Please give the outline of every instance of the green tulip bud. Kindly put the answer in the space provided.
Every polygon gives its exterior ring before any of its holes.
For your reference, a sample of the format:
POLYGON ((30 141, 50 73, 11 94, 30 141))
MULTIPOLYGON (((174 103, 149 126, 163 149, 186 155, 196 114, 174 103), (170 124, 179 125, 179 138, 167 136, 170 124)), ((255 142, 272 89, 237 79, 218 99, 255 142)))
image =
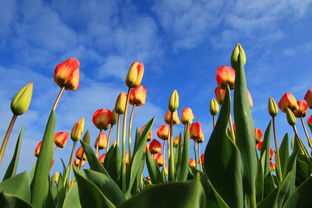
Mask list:
POLYGON ((30 82, 17 92, 13 99, 11 103, 11 109, 14 115, 21 115, 25 113, 28 109, 32 98, 33 84, 34 83, 30 82))
POLYGON ((242 59, 243 64, 245 65, 246 63, 246 56, 243 48, 238 42, 235 47, 232 53, 231 60, 231 64, 234 69, 237 69, 238 65, 238 56, 240 55, 242 59))
POLYGON ((296 118, 292 111, 288 108, 286 110, 286 116, 288 123, 292 126, 294 126, 296 123, 296 118))
POLYGON ((113 116, 110 122, 111 126, 113 126, 117 123, 118 117, 118 115, 115 111, 115 110, 112 111, 113 115, 113 116))
POLYGON ((210 114, 214 116, 218 114, 219 110, 219 106, 218 103, 216 99, 212 98, 210 104, 210 114))
POLYGON ((270 97, 269 99, 268 108, 269 114, 273 117, 275 117, 277 115, 278 111, 278 107, 273 97, 270 97))
POLYGON ((87 143, 85 144, 90 144, 90 134, 88 130, 87 130, 84 135, 82 141, 83 139, 83 142, 87 143))
POLYGON ((177 110, 179 106, 179 98, 177 90, 174 90, 171 95, 169 100, 168 107, 171 112, 173 112, 177 110))

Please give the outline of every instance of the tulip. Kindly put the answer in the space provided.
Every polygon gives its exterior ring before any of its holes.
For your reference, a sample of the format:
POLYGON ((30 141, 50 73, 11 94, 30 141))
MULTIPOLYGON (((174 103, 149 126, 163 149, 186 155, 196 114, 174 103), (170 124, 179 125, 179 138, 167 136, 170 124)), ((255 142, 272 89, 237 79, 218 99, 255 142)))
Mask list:
POLYGON ((250 107, 251 109, 253 106, 253 100, 249 90, 247 88, 247 93, 250 107))
POLYGON ((196 161, 193 159, 189 159, 189 166, 196 168, 196 161))
POLYGON ((75 158, 74 163, 74 165, 78 167, 78 168, 82 168, 86 163, 86 160, 82 160, 78 158, 75 158))
POLYGON ((100 163, 104 164, 104 162, 106 155, 104 152, 98 159, 99 159, 100 163))
POLYGON ((95 142, 94 147, 100 149, 100 150, 106 148, 107 146, 108 139, 107 136, 104 132, 100 132, 95 142))
POLYGON ((262 133, 261 129, 257 128, 255 128, 255 137, 256 143, 259 143, 261 141, 263 133, 262 133))
POLYGON ((199 141, 203 140, 203 136, 204 137, 201 129, 201 125, 200 122, 195 122, 197 123, 192 123, 190 127, 190 138, 194 140, 195 141, 199 140, 199 141))
POLYGON ((234 69, 229 66, 219 66, 216 75, 216 80, 220 88, 224 89, 228 88, 227 87, 228 84, 231 90, 232 89, 234 88, 235 77, 235 73, 236 73, 235 69, 234 69))
POLYGON ((307 113, 308 105, 304 100, 298 100, 297 103, 299 108, 293 111, 294 115, 298 118, 300 118, 305 117, 307 113))
POLYGON ((286 117, 289 124, 289 125, 294 126, 296 123, 296 118, 292 111, 288 108, 286 110, 286 117))
MULTIPOLYGON (((180 137, 181 136, 176 136, 173 142, 174 147, 177 147, 179 145, 180 137)), ((181 140, 181 142, 182 142, 182 141, 181 140)))
POLYGON ((85 154, 84 151, 83 147, 81 145, 81 148, 80 146, 76 152, 76 158, 80 159, 85 160, 87 159, 85 154))
POLYGON ((98 109, 93 115, 92 120, 94 124, 97 128, 101 130, 102 129, 106 130, 108 129, 110 125, 110 121, 111 121, 113 117, 113 113, 110 110, 106 109, 98 109))
POLYGON ((246 56, 243 48, 240 44, 236 44, 236 45, 232 53, 231 60, 231 64, 233 68, 237 69, 238 67, 238 56, 240 56, 244 66, 246 63, 246 56))
POLYGON ((271 171, 275 171, 276 167, 276 164, 274 162, 270 161, 270 163, 269 163, 271 171))
POLYGON ((273 117, 275 117, 276 116, 278 112, 278 108, 276 103, 274 99, 271 97, 269 99, 268 108, 269 114, 273 117))
POLYGON ((118 114, 124 114, 125 110, 126 102, 127 98, 127 94, 125 92, 121 92, 123 93, 120 93, 116 100, 115 105, 114 111, 118 114))
POLYGON ((34 152, 34 154, 37 158, 39 156, 42 143, 42 141, 40 141, 37 145, 34 152))
POLYGON ((163 154, 159 153, 156 154, 156 159, 155 160, 159 167, 165 166, 164 165, 166 162, 163 156, 163 154))
MULTIPOLYGON (((148 135, 147 140, 147 141, 151 141, 152 139, 152 131, 151 129, 148 135)), ((144 130, 145 126, 145 125, 141 127, 140 130, 140 134, 142 134, 144 130)))
POLYGON ((57 183, 58 183, 59 179, 60 173, 56 171, 55 173, 54 171, 53 178, 54 182, 57 183))
POLYGON ((140 106, 145 104, 146 100, 147 92, 146 88, 141 85, 140 85, 136 87, 131 90, 130 93, 129 103, 132 105, 135 105, 140 106))
POLYGON ((182 124, 191 124, 193 122, 194 116, 194 115, 191 108, 187 107, 188 108, 184 108, 182 111, 182 115, 181 120, 182 124))
POLYGON ((210 104, 210 114, 213 116, 217 115, 219 111, 219 107, 218 103, 216 99, 212 98, 210 104))
POLYGON ((129 70, 125 81, 128 87, 131 88, 135 87, 141 84, 142 78, 143 80, 144 71, 144 67, 143 63, 137 62, 133 62, 129 70))
POLYGON ((153 139, 149 146, 149 149, 152 154, 160 153, 162 149, 162 146, 160 142, 155 139, 153 139))
POLYGON ((200 164, 204 164, 204 159, 205 155, 203 153, 200 157, 200 161, 199 162, 200 164))
POLYGON ((291 110, 295 110, 299 108, 299 107, 295 98, 291 93, 287 92, 288 93, 285 93, 281 99, 278 104, 279 108, 283 111, 282 112, 286 113, 286 109, 289 108, 291 110))
POLYGON ((55 134, 54 137, 54 142, 57 147, 62 148, 66 145, 68 139, 69 133, 70 132, 59 132, 55 134))
POLYGON ((79 86, 79 78, 80 74, 79 70, 80 62, 75 58, 69 58, 69 59, 63 62, 56 66, 54 73, 54 80, 57 84, 59 87, 64 88, 67 90, 77 90, 79 86))
POLYGON ((256 148, 260 151, 261 151, 263 145, 263 141, 260 141, 260 142, 256 144, 256 148))
POLYGON ((217 101, 220 105, 222 105, 225 97, 226 90, 219 88, 221 87, 216 87, 218 88, 214 88, 216 89, 214 90, 217 101))
POLYGON ((84 129, 84 118, 82 118, 77 122, 76 122, 72 129, 71 134, 71 139, 75 142, 79 140, 84 129))
POLYGON ((164 140, 168 140, 170 132, 170 127, 166 125, 163 125, 159 127, 157 131, 157 135, 160 139, 164 140))
POLYGON ((171 95, 169 101, 168 105, 168 109, 172 112, 176 111, 178 109, 179 105, 179 96, 177 90, 174 90, 171 95))
POLYGON ((172 116, 172 121, 173 123, 171 124, 176 125, 180 124, 180 122, 177 111, 172 112, 168 110, 165 116, 164 121, 169 125, 170 125, 171 119, 172 116))
POLYGON ((270 152, 269 157, 271 161, 272 159, 274 154, 274 150, 271 148, 270 147, 270 152))
POLYGON ((307 123, 311 129, 312 132, 312 115, 307 119, 307 123))
POLYGON ((306 101, 310 109, 312 109, 312 88, 308 90, 304 97, 304 98, 306 101))
POLYGON ((33 83, 31 82, 29 82, 29 83, 19 90, 14 97, 11 103, 11 109, 14 115, 21 115, 25 113, 28 109, 32 98, 33 87, 33 83))

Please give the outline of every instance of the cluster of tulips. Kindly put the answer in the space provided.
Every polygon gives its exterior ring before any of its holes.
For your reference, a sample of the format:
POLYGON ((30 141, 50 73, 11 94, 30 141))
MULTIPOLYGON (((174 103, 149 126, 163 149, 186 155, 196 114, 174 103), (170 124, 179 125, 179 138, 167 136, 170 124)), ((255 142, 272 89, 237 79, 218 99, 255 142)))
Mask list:
MULTIPOLYGON (((312 207, 312 203, 309 198, 312 191, 312 159, 299 134, 296 125, 297 118, 299 119, 308 142, 309 148, 312 148, 312 140, 309 135, 304 119, 312 105, 312 89, 308 90, 303 100, 298 100, 290 93, 285 93, 278 103, 271 97, 268 102, 268 109, 271 119, 264 134, 260 129, 254 127, 251 111, 253 106, 252 97, 248 89, 245 74, 246 55, 241 45, 237 43, 231 55, 231 66, 218 67, 216 75, 217 87, 210 103, 210 113, 212 117, 212 131, 204 152, 201 152, 201 144, 205 141, 200 122, 194 122, 195 117, 191 108, 182 108, 181 117, 178 116, 179 100, 177 89, 169 96, 168 109, 164 117, 165 124, 158 127, 156 140, 152 132, 154 118, 133 131, 134 109, 145 104, 148 90, 141 84, 144 73, 144 63, 135 62, 131 65, 125 80, 127 92, 121 92, 116 100, 114 109, 97 109, 90 119, 99 132, 92 149, 89 131, 84 131, 85 118, 76 122, 70 132, 55 132, 56 110, 64 92, 77 90, 79 86, 79 61, 75 58, 71 58, 56 66, 54 73, 54 80, 60 89, 51 110, 42 141, 39 142, 34 152, 37 160, 28 175, 27 171, 16 174, 24 129, 20 131, 11 161, 5 172, 0 188, 0 207, 110 207, 196 207, 249 208, 312 207), (61 159, 63 170, 51 173, 54 164, 53 155, 57 148, 64 148, 70 137, 72 141, 72 148, 67 166, 61 159), (287 121, 294 131, 292 139, 286 133, 279 147, 275 118, 279 110, 286 114, 287 121), (174 126, 181 124, 184 131, 174 136, 174 126), (273 134, 275 150, 270 146, 271 134, 273 134), (191 140, 193 140, 193 154, 191 154, 191 140), (87 162, 90 168, 82 169, 87 162), (112 137, 112 130, 116 131, 115 138, 112 137), (129 106, 132 109, 128 120, 129 106)), ((14 97, 11 103, 13 116, 3 140, 0 152, 0 165, 16 119, 27 111, 32 97, 33 83, 27 83, 14 97)), ((307 120, 308 126, 312 132, 312 114, 307 120)))

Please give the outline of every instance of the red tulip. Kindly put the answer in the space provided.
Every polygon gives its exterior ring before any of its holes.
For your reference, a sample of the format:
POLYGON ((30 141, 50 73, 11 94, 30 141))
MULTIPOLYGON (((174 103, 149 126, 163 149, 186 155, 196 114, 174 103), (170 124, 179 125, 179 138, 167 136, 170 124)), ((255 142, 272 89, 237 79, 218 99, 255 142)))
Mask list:
POLYGON ((297 103, 299 108, 293 111, 294 115, 298 118, 303 117, 305 117, 307 113, 308 105, 304 100, 298 100, 297 103))
POLYGON ((308 104, 309 108, 311 108, 312 110, 312 89, 309 89, 305 95, 304 98, 308 104))
POLYGON ((261 129, 257 128, 255 128, 255 137, 256 143, 259 143, 261 141, 263 133, 262 133, 261 129))
POLYGON ((257 149, 260 151, 261 151, 263 145, 263 141, 260 141, 260 142, 256 144, 257 149))
POLYGON ((271 147, 270 150, 270 157, 269 155, 271 161, 271 158, 272 160, 274 153, 274 151, 271 147))
POLYGON ((77 90, 79 86, 79 80, 80 74, 79 70, 80 62, 75 58, 69 58, 69 59, 63 62, 56 66, 54 73, 54 80, 61 88, 65 87, 66 90, 77 90))
POLYGON ((203 153, 200 157, 200 159, 198 163, 201 164, 205 163, 204 162, 204 159, 205 155, 203 153))
POLYGON ((219 87, 223 89, 226 89, 227 85, 228 84, 231 90, 232 89, 234 88, 235 77, 235 73, 236 73, 235 69, 234 69, 229 66, 219 66, 216 75, 216 79, 219 87))
POLYGON ((154 139, 153 139, 149 146, 149 149, 152 154, 160 153, 162 149, 162 145, 158 140, 154 139))
POLYGON ((42 143, 42 141, 40 141, 37 145, 34 152, 34 154, 37 158, 39 155, 42 143))
POLYGON ((62 148, 66 145, 68 139, 69 133, 70 132, 59 132, 55 134, 54 137, 54 142, 57 147, 62 148))
POLYGON ((214 89, 216 90, 214 90, 217 101, 221 106, 223 102, 225 97, 226 92, 227 91, 218 87, 216 88, 214 89))
POLYGON ((157 131, 157 135, 160 139, 164 140, 168 140, 170 132, 170 127, 167 125, 163 125, 159 127, 157 131))
POLYGON ((274 162, 270 161, 269 165, 270 165, 271 170, 274 171, 276 167, 276 164, 274 162))
POLYGON ((190 127, 190 138, 199 143, 201 143, 203 141, 204 137, 203 132, 202 134, 201 126, 200 122, 195 122, 197 123, 192 123, 190 127))
POLYGON ((106 155, 104 152, 98 159, 99 159, 100 163, 102 163, 103 165, 106 155))
POLYGON ((307 123, 311 129, 312 127, 312 114, 307 120, 307 123))
POLYGON ((108 129, 110 125, 110 121, 111 121, 113 117, 113 113, 110 110, 106 109, 98 109, 93 115, 92 120, 94 124, 98 129, 102 129, 106 130, 108 129))
POLYGON ((299 107, 295 98, 291 93, 287 92, 288 93, 285 93, 281 99, 278 104, 279 108, 285 113, 286 113, 286 109, 289 108, 291 110, 295 110, 299 108, 299 107))
POLYGON ((190 158, 189 161, 189 166, 196 168, 196 161, 194 159, 190 158))
MULTIPOLYGON (((151 129, 148 135, 147 140, 147 141, 151 141, 152 139, 152 131, 151 129)), ((145 125, 141 127, 140 130, 140 134, 142 134, 144 130, 145 126, 145 125)))
POLYGON ((146 100, 147 92, 146 88, 141 85, 140 85, 136 87, 132 89, 131 88, 129 102, 131 105, 135 105, 140 106, 145 104, 146 100))
POLYGON ((97 138, 94 145, 95 149, 98 145, 98 147, 100 150, 106 148, 107 146, 108 139, 106 134, 104 132, 100 132, 100 133, 97 138))

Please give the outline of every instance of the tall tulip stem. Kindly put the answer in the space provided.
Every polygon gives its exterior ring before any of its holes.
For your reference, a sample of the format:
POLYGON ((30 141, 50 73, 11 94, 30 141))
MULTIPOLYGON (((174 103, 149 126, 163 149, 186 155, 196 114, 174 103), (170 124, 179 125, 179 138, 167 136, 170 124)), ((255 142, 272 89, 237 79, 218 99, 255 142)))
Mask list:
POLYGON ((3 141, 1 146, 0 153, 0 163, 1 165, 2 161, 6 147, 11 133, 15 122, 17 117, 17 115, 13 114, 12 118, 6 133, 3 141))
POLYGON ((113 126, 111 124, 109 131, 107 143, 106 152, 107 153, 109 149, 110 143, 110 136, 111 138, 112 130, 113 126))
POLYGON ((132 141, 131 143, 132 139, 131 141, 132 131, 132 127, 134 114, 134 110, 136 105, 134 104, 132 107, 132 108, 129 121, 128 132, 128 145, 129 159, 133 158, 132 157, 132 141))
MULTIPOLYGON (((99 146, 97 142, 96 147, 96 157, 98 157, 99 153, 99 146)), ((98 135, 98 139, 100 137, 102 130, 101 128, 98 135)))
POLYGON ((77 143, 75 140, 73 143, 72 150, 71 152, 69 161, 67 169, 65 176, 64 182, 64 186, 65 186, 67 179, 66 181, 67 177, 67 176, 69 173, 68 182, 71 180, 72 164, 73 157, 75 148, 77 143))
POLYGON ((304 123, 304 121, 302 117, 300 118, 301 122, 301 123, 303 127, 306 137, 308 141, 309 147, 312 148, 312 142, 309 136, 308 132, 304 123))
POLYGON ((116 133, 117 137, 116 139, 117 141, 116 140, 118 147, 119 145, 120 140, 119 142, 120 139, 120 114, 118 114, 117 119, 117 132, 116 133))
POLYGON ((164 163, 163 167, 165 168, 166 164, 165 165, 166 159, 166 140, 164 140, 163 143, 163 165, 164 163))
POLYGON ((280 156, 279 152, 278 141, 276 131, 276 124, 275 119, 276 118, 272 117, 273 127, 274 140, 276 152, 276 157, 277 171, 277 175, 280 183, 282 183, 282 174, 281 169, 280 156))
POLYGON ((197 143, 198 148, 197 149, 197 156, 200 168, 201 171, 203 171, 202 166, 202 162, 200 158, 200 143, 197 143))
POLYGON ((302 142, 302 141, 299 136, 297 129, 295 125, 292 126, 295 134, 295 139, 296 137, 299 147, 299 148, 301 152, 301 153, 305 155, 309 158, 309 154, 305 148, 302 142))
POLYGON ((212 119, 213 123, 211 124, 213 124, 213 128, 214 128, 216 123, 215 120, 215 115, 212 115, 212 119))
POLYGON ((169 162, 169 181, 174 181, 174 160, 173 143, 173 111, 171 114, 170 124, 170 128, 169 143, 169 150, 168 154, 169 162))
POLYGON ((55 111, 57 107, 61 97, 65 89, 65 87, 62 87, 64 88, 60 88, 62 89, 60 90, 56 99, 53 106, 53 110, 55 111))
POLYGON ((196 167, 195 165, 196 170, 198 167, 197 163, 198 163, 197 153, 196 149, 197 151, 196 145, 196 141, 194 140, 193 150, 194 150, 195 161, 196 167))

